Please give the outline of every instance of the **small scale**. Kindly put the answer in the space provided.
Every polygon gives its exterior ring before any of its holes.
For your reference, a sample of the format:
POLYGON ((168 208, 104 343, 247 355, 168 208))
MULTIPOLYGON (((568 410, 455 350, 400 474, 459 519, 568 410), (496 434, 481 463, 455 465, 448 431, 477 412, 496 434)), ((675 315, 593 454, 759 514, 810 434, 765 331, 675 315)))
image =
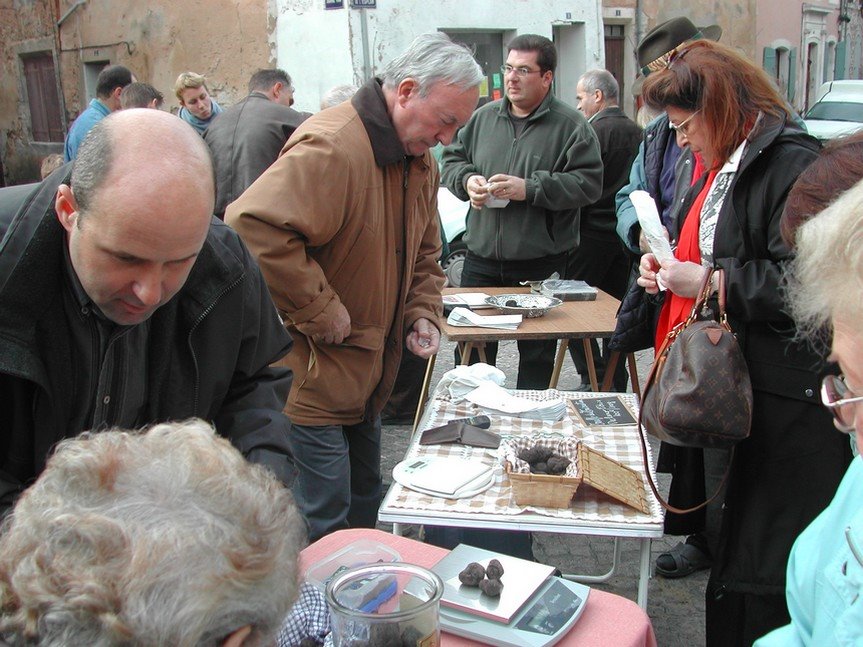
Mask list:
POLYGON ((496 480, 493 466, 477 461, 458 458, 413 458, 402 461, 393 468, 393 479, 403 486, 428 495, 454 499, 472 497, 488 489, 496 480))
POLYGON ((498 622, 451 608, 441 606, 440 612, 441 628, 445 631, 492 645, 503 647, 544 647, 556 644, 571 628, 583 613, 590 589, 582 584, 551 576, 509 623, 498 622))

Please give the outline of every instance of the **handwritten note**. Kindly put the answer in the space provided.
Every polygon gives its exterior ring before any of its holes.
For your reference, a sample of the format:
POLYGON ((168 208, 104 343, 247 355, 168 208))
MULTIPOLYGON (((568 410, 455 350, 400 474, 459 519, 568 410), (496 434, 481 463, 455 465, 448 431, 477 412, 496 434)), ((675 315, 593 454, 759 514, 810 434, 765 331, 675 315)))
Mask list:
POLYGON ((578 415, 587 426, 617 426, 636 425, 636 420, 623 402, 616 396, 594 398, 572 399, 571 401, 578 415))

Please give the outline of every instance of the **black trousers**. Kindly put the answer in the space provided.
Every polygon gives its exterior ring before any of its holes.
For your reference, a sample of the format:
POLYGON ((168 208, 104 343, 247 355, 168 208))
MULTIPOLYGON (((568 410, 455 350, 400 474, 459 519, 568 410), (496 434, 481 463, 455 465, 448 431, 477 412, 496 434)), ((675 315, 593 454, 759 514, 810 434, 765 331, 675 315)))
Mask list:
MULTIPOLYGON (((554 271, 563 277, 567 269, 568 253, 536 259, 508 261, 501 261, 483 258, 468 251, 464 264, 461 283, 462 287, 520 287, 519 282, 547 279, 554 271)), ((548 388, 553 368, 557 342, 553 340, 518 341, 519 363, 517 389, 544 389, 548 388)), ((494 342, 487 342, 485 352, 489 364, 495 365, 498 344, 494 342)), ((480 361, 475 351, 470 358, 470 364, 480 361)), ((456 350, 456 364, 460 363, 460 358, 456 350)))
MULTIPOLYGON (((570 257, 567 272, 565 278, 584 281, 620 300, 626 295, 632 259, 618 238, 610 239, 582 229, 579 246, 570 257)), ((599 345, 594 338, 590 341, 599 384, 603 381, 609 356, 611 352, 608 348, 609 338, 603 338, 601 353, 599 345)), ((569 351, 575 366, 583 382, 587 382, 588 368, 582 340, 570 340, 569 351)), ((612 383, 614 391, 625 392, 627 387, 627 375, 625 357, 621 357, 617 364, 612 383)))

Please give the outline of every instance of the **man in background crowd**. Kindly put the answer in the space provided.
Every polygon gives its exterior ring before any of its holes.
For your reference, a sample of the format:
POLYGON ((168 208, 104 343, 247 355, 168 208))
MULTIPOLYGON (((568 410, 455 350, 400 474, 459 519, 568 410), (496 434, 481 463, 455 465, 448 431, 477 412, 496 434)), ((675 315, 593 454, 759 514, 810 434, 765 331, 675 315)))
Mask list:
POLYGON ((335 86, 326 92, 322 97, 320 106, 321 110, 338 105, 348 100, 357 92, 358 88, 353 85, 349 85, 348 84, 335 86))
POLYGON ((97 77, 96 92, 96 98, 92 99, 87 107, 73 123, 66 137, 64 147, 64 161, 68 162, 75 159, 79 146, 92 127, 110 113, 121 109, 120 94, 125 87, 136 80, 131 71, 123 65, 111 65, 104 68, 97 77))
POLYGON ((120 99, 121 109, 136 108, 140 108, 161 109, 164 102, 164 97, 162 93, 150 84, 142 82, 133 82, 124 88, 120 95, 120 99))
MULTIPOLYGON (((555 45, 545 37, 526 33, 509 42, 506 64, 502 67, 506 97, 478 108, 452 145, 444 148, 442 180, 454 195, 471 203, 463 240, 467 247, 461 283, 463 287, 518 286, 520 281, 546 279, 554 272, 564 277, 570 252, 578 245, 579 209, 599 199, 602 185, 602 164, 596 136, 582 114, 555 97, 551 91, 557 60, 555 45)), ((519 365, 517 389, 548 389, 557 343, 553 341, 519 341, 519 365)), ((489 364, 496 360, 497 343, 485 345, 489 364)))
MULTIPOLYGON (((583 208, 581 212, 579 245, 570 257, 567 278, 583 280, 620 300, 625 296, 632 260, 616 233, 615 197, 620 188, 628 182, 630 169, 642 139, 642 130, 619 108, 619 85, 611 73, 603 69, 595 69, 587 72, 579 79, 577 86, 578 107, 588 119, 598 138, 603 167, 602 193, 598 201, 583 208)), ((581 340, 569 341, 569 350, 582 381, 582 388, 589 388, 587 360, 581 340)), ((609 357, 608 339, 603 339, 601 354, 596 340, 590 340, 598 380, 602 382, 609 357)), ((612 385, 615 391, 626 391, 627 379, 625 361, 617 362, 612 385)))
POLYGON ((309 117, 310 113, 298 112, 292 108, 294 90, 289 75, 281 69, 261 69, 253 74, 249 82, 249 95, 238 103, 226 109, 214 119, 204 133, 204 139, 210 149, 216 174, 216 192, 215 215, 223 220, 226 206, 241 195, 277 158, 285 143, 300 123, 309 117))

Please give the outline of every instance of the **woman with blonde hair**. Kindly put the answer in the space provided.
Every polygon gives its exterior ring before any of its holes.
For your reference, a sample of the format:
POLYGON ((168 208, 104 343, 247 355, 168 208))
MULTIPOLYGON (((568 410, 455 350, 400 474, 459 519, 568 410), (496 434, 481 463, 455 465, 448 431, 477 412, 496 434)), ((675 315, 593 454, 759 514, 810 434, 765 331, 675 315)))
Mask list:
MULTIPOLYGON (((729 321, 738 338, 750 372, 754 398, 751 437, 737 445, 729 466, 727 451, 703 450, 708 496, 718 487, 727 468, 728 476, 721 522, 707 520, 713 564, 706 594, 707 645, 747 645, 768 630, 789 622, 784 598, 786 561, 794 538, 828 504, 851 458, 847 444, 830 431, 830 417, 817 398, 825 363, 804 344, 795 341, 795 327, 785 310, 780 287, 783 266, 793 254, 780 235, 780 218, 788 191, 801 171, 815 159, 819 144, 801 127, 765 72, 727 46, 699 40, 669 52, 645 81, 642 94, 648 104, 666 111, 680 147, 689 147, 696 157, 696 181, 689 191, 670 233, 676 244, 675 258, 660 264, 651 252, 642 257, 638 282, 651 295, 666 287, 655 334, 657 348, 669 331, 689 314, 693 301, 711 270, 713 295, 724 285, 729 321)), ((674 480, 670 503, 682 508, 699 501, 679 485, 686 482, 687 455, 700 450, 673 448, 674 480)))

